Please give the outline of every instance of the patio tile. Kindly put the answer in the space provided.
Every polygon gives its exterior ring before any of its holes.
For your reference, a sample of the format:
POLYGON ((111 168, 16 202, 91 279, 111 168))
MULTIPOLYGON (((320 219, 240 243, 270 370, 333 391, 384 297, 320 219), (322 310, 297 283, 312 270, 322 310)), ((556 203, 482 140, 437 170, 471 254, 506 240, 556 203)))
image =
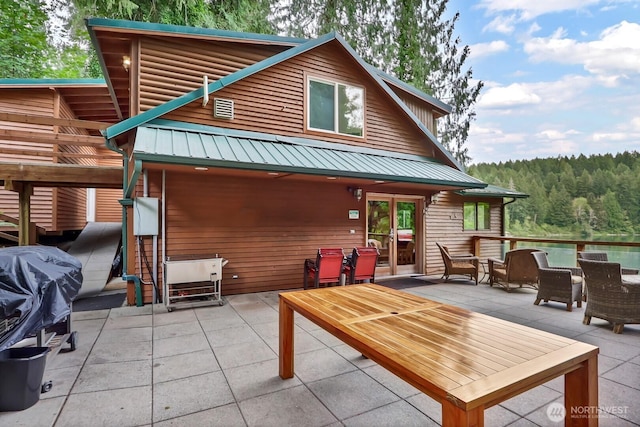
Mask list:
POLYGON ((392 392, 402 398, 406 398, 422 392, 386 369, 376 364, 370 367, 363 369, 364 372, 380 383, 392 392))
POLYGON ((245 303, 232 303, 233 306, 237 313, 249 324, 256 324, 277 321, 278 319, 278 312, 269 305, 260 300, 255 302, 245 303))
POLYGON ((307 384, 309 388, 338 419, 342 420, 385 405, 399 400, 399 397, 387 389, 367 375, 360 371, 354 371, 307 384))
POLYGON ((86 364, 116 363, 120 362, 142 360, 150 360, 152 356, 152 341, 140 341, 138 342, 130 342, 126 343, 122 342, 97 343, 93 348, 87 360, 86 364))
POLYGON ((157 305, 148 304, 141 307, 133 306, 126 306, 114 308, 110 309, 109 317, 130 316, 138 316, 151 315, 154 309, 157 305))
POLYGON ((560 393, 543 385, 529 390, 503 402, 499 404, 509 410, 521 416, 525 416, 536 409, 545 406, 547 406, 561 395, 560 393))
POLYGON ((605 378, 638 390, 638 395, 640 395, 640 366, 632 363, 625 363, 619 365, 616 367, 601 375, 601 378, 605 378))
POLYGON ((104 325, 104 330, 113 329, 123 329, 145 327, 149 327, 153 326, 153 316, 121 316, 117 317, 108 317, 104 325))
POLYGON ((373 361, 365 357, 359 352, 352 347, 346 344, 342 344, 331 348, 345 359, 360 369, 363 369, 368 367, 378 365, 373 361))
POLYGON ((310 383, 315 381, 332 377, 355 370, 356 367, 334 351, 329 349, 324 349, 296 355, 295 360, 295 375, 299 377, 304 383, 310 383))
POLYGON ((262 341, 252 341, 243 343, 219 347, 214 348, 214 353, 220 365, 223 369, 252 364, 258 362, 278 358, 273 350, 262 341))
POLYGON ((198 334, 185 335, 163 339, 155 339, 153 342, 153 354, 154 358, 171 356, 180 354, 184 354, 197 351, 211 349, 204 333, 200 333, 198 334))
POLYGON ((511 411, 500 405, 496 405, 486 410, 485 411, 485 426, 511 426, 515 422, 521 418, 519 415, 511 411))
POLYGON ((186 323, 198 321, 196 315, 193 309, 177 309, 171 312, 167 312, 166 308, 162 308, 162 309, 154 311, 153 316, 153 323, 155 327, 180 323, 186 323))
POLYGON ((133 427, 148 424, 152 421, 151 401, 151 386, 144 386, 86 393, 70 394, 55 425, 69 427, 106 426, 133 427))
POLYGON ((153 390, 153 422, 174 418, 233 403, 234 399, 222 372, 218 371, 202 375, 154 384, 153 390))
MULTIPOLYGON (((624 361, 628 361, 637 356, 640 351, 637 347, 599 336, 600 335, 584 334, 580 336, 580 341, 588 343, 599 347, 600 351, 600 354, 624 361)), ((612 332, 611 332, 612 335, 617 335, 612 332)))
POLYGON ((203 332, 200 324, 196 319, 188 322, 172 323, 161 325, 154 325, 153 330, 153 339, 165 339, 184 335, 199 334, 203 332))
POLYGON ((190 414, 159 422, 153 424, 154 427, 172 427, 195 426, 204 426, 209 425, 231 427, 245 427, 246 425, 237 405, 235 403, 223 406, 190 414))
MULTIPOLYGON (((53 386, 50 391, 41 394, 39 399, 48 399, 68 395, 81 370, 81 366, 77 366, 55 369, 51 369, 47 366, 43 376, 43 382, 50 381, 52 382, 53 386)), ((0 425, 2 425, 1 418, 0 416, 0 425)))
POLYGON ((204 314, 207 317, 201 318, 201 313, 197 313, 201 327, 206 332, 214 330, 225 329, 233 327, 238 327, 246 325, 246 322, 234 311, 231 308, 230 311, 226 311, 225 314, 221 314, 211 315, 210 313, 204 314))
POLYGON ((157 383, 204 374, 220 370, 218 363, 213 354, 212 350, 208 349, 199 351, 166 357, 155 357, 153 360, 153 384, 157 383))
POLYGON ((250 327, 245 324, 240 326, 228 328, 212 330, 205 333, 210 343, 211 347, 215 348, 218 347, 251 342, 260 342, 261 340, 260 336, 250 327))
POLYGON ((239 402, 247 399, 300 385, 300 380, 296 377, 284 380, 279 375, 279 364, 277 359, 274 359, 225 370, 225 374, 235 397, 239 402))
POLYGON ((48 399, 41 399, 33 406, 22 411, 8 412, 0 412, 0 425, 4 426, 19 427, 38 427, 53 426, 56 419, 65 404, 66 396, 62 397, 56 397, 48 399))
POLYGON ((105 343, 123 342, 125 343, 143 341, 152 341, 153 327, 141 327, 139 328, 118 329, 104 330, 102 331, 97 341, 99 343, 105 343))
POLYGON ((440 425, 442 422, 442 407, 440 403, 425 394, 421 393, 405 399, 411 405, 431 419, 440 425))
POLYGON ((249 427, 272 427, 295 426, 315 427, 325 426, 337 420, 317 398, 305 386, 299 386, 245 400, 238 403, 240 409, 246 420, 249 427))
POLYGON ((380 427, 395 427, 399 426, 406 427, 424 427, 439 426, 437 423, 404 401, 398 401, 387 405, 347 419, 342 422, 347 427, 369 427, 373 426, 380 427))
POLYGON ((106 319, 109 314, 110 309, 105 309, 103 310, 96 310, 88 311, 72 312, 71 317, 72 324, 75 322, 85 320, 106 319))
POLYGON ((72 394, 91 392, 105 390, 144 386, 151 385, 151 360, 146 361, 122 362, 91 365, 85 365, 81 371, 71 391, 72 394))

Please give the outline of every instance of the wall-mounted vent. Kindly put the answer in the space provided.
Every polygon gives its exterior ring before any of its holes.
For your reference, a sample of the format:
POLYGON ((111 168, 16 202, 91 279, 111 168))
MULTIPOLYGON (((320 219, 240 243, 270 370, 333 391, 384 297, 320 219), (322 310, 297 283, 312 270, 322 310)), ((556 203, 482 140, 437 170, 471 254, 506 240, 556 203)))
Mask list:
POLYGON ((234 104, 232 100, 226 99, 214 98, 214 117, 218 118, 229 119, 233 119, 234 113, 234 104))

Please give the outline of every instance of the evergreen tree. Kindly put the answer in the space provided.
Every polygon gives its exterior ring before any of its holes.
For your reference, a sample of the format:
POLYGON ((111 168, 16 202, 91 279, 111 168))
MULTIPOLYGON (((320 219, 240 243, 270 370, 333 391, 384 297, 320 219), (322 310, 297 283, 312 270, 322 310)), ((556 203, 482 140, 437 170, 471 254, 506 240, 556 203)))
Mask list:
POLYGON ((46 62, 50 52, 49 46, 47 42, 47 22, 46 3, 41 0, 0 0, 0 78, 42 78, 46 72, 46 62))

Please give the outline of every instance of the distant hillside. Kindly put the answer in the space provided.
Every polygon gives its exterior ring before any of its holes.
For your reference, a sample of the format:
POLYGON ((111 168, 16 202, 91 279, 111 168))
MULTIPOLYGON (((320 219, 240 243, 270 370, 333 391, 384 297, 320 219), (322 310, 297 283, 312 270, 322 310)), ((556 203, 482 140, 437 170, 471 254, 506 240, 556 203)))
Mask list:
POLYGON ((483 163, 469 167, 468 173, 486 182, 529 194, 530 198, 518 200, 507 207, 508 231, 515 235, 538 235, 564 233, 603 234, 627 234, 640 233, 640 153, 633 151, 615 155, 602 155, 562 157, 500 163, 483 163))

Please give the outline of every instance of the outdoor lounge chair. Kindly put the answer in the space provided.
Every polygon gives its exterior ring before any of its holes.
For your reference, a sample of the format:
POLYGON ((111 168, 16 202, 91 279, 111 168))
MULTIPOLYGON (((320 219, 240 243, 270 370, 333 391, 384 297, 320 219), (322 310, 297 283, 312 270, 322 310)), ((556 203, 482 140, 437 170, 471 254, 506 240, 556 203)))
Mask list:
POLYGON ((475 283, 477 286, 478 282, 479 258, 471 254, 457 255, 451 255, 447 247, 440 244, 441 243, 436 243, 441 253, 445 268, 442 278, 446 281, 448 281, 451 275, 469 275, 471 279, 475 279, 475 283))
POLYGON ((502 286, 508 292, 512 291, 513 285, 520 287, 527 286, 537 289, 538 283, 538 268, 534 259, 530 254, 540 250, 527 248, 525 249, 515 249, 507 252, 503 261, 495 258, 488 258, 489 278, 489 283, 491 287, 495 284, 502 286))
POLYGON ((379 255, 379 250, 375 247, 355 247, 349 261, 345 266, 344 271, 349 284, 353 284, 367 280, 372 284, 375 280, 375 269, 379 255))
POLYGON ((307 289, 309 280, 312 280, 316 289, 322 284, 340 284, 341 276, 343 273, 344 251, 340 248, 320 248, 317 253, 316 260, 306 259, 304 263, 304 289, 307 289))
POLYGON ((588 260, 579 258, 578 261, 584 274, 588 295, 583 323, 589 325, 592 317, 600 318, 608 321, 613 324, 613 332, 617 334, 622 333, 625 323, 640 324, 640 286, 636 284, 627 284, 622 281, 622 270, 619 263, 588 260))
POLYGON ((538 293, 534 304, 539 305, 540 301, 544 299, 544 302, 553 301, 565 303, 567 311, 572 311, 573 302, 577 302, 577 307, 582 307, 582 272, 580 268, 576 267, 550 267, 548 262, 547 253, 540 251, 531 253, 538 267, 538 293))
MULTIPOLYGON (((608 262, 608 256, 606 252, 600 251, 590 251, 586 252, 582 251, 578 251, 578 258, 583 259, 608 262)), ((622 274, 625 275, 639 274, 640 270, 631 268, 626 268, 622 267, 622 274)))

